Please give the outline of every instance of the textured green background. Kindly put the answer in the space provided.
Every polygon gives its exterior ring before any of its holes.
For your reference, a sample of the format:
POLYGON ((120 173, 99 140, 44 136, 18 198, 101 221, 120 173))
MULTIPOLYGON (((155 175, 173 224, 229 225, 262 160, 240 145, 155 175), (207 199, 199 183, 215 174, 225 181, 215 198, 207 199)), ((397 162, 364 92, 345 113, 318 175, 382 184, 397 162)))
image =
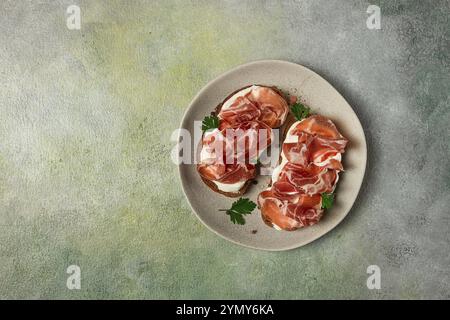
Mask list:
POLYGON ((450 102, 450 1, 443 1, 228 1, 0 1, 0 298, 450 298, 449 252, 450 156, 449 144, 450 102), (257 59, 283 59, 304 64, 328 79, 355 108, 365 128, 369 150, 368 170, 360 197, 344 223, 318 241, 296 250, 277 253, 260 252, 236 246, 210 233, 192 214, 181 190, 176 166, 168 159, 173 145, 169 138, 196 92, 211 79, 234 66, 257 59), (74 263, 82 267, 82 290, 72 292, 66 288, 66 267, 74 263), (381 267, 383 289, 371 291, 366 288, 366 268, 373 263, 381 267), (65 12, 68 5, 75 3, 81 7, 81 31, 67 30, 65 12), (368 4, 378 4, 382 11, 382 30, 368 30, 366 24, 368 4))

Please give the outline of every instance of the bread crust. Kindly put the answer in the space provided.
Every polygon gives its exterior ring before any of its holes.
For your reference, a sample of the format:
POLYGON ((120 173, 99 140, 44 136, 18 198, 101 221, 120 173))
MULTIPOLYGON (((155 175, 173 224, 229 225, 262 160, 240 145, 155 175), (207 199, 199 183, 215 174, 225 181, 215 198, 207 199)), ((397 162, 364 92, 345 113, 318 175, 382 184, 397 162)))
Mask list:
MULTIPOLYGON (((225 192, 219 189, 215 183, 201 176, 202 181, 212 190, 227 197, 239 197, 246 193, 247 189, 254 180, 254 178, 247 180, 244 185, 240 188, 238 192, 225 192)), ((252 86, 254 85, 249 85, 238 89, 229 94, 224 100, 215 107, 214 111, 211 112, 211 115, 217 116, 220 112, 224 103, 232 97, 232 96, 240 91, 252 86)), ((289 106, 289 101, 286 96, 281 90, 274 86, 270 86, 255 84, 255 86, 265 87, 269 88, 273 90, 283 98, 289 106)), ((288 119, 291 114, 289 111, 287 118, 288 119)), ((282 138, 284 141, 284 133, 282 138)), ((285 123, 288 121, 286 119, 285 123)), ((285 126, 283 124, 281 127, 285 126)))

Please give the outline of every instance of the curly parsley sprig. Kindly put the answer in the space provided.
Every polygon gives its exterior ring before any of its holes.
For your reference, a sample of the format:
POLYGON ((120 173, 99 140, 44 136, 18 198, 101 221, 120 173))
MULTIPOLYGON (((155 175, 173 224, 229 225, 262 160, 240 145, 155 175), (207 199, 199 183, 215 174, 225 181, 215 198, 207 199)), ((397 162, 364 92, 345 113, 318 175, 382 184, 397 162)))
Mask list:
POLYGON ((219 119, 217 116, 213 115, 209 116, 207 116, 203 119, 202 124, 202 128, 203 132, 208 131, 206 130, 214 129, 219 127, 219 119))
POLYGON ((311 113, 311 109, 305 106, 301 103, 297 102, 291 106, 291 111, 297 120, 299 121, 303 119, 308 117, 311 113))
POLYGON ((334 194, 332 193, 323 193, 321 194, 322 200, 322 208, 325 209, 329 209, 333 206, 334 200, 334 194))
POLYGON ((229 214, 231 222, 235 224, 237 224, 244 225, 245 223, 244 215, 251 214, 254 209, 256 208, 256 204, 247 198, 239 198, 238 200, 233 203, 230 209, 221 209, 218 211, 225 211, 228 216, 229 214))

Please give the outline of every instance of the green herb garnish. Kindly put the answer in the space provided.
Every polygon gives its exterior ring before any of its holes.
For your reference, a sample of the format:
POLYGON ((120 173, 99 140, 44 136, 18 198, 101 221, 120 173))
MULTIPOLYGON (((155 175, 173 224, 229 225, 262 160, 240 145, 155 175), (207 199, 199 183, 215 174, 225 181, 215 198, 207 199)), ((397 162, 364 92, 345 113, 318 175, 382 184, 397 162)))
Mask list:
POLYGON ((261 165, 261 162, 259 157, 254 158, 250 159, 249 163, 252 164, 259 166, 261 165))
POLYGON ((309 108, 298 102, 291 106, 291 110, 296 119, 299 121, 309 116, 311 112, 310 108, 309 108))
POLYGON ((203 119, 202 124, 202 128, 203 132, 208 131, 206 130, 214 129, 219 127, 219 120, 217 116, 213 115, 209 116, 207 116, 203 119))
POLYGON ((226 211, 226 214, 230 216, 231 221, 235 224, 237 224, 244 225, 245 223, 244 215, 251 214, 254 209, 256 208, 256 204, 247 198, 239 198, 238 200, 233 203, 230 209, 222 209, 218 211, 226 211))
POLYGON ((324 209, 328 209, 332 207, 334 200, 334 194, 332 193, 323 193, 321 194, 322 200, 322 208, 324 209))

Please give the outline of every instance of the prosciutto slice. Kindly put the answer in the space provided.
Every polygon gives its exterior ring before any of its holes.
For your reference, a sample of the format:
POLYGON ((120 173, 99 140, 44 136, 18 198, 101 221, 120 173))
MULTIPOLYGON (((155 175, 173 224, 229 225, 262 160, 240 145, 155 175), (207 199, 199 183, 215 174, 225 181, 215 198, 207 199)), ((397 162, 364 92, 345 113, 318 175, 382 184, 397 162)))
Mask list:
POLYGON ((199 174, 205 179, 225 184, 234 184, 251 179, 255 177, 255 164, 259 154, 269 146, 272 140, 272 128, 278 127, 284 122, 289 109, 287 101, 274 90, 268 87, 256 86, 251 86, 240 91, 224 102, 218 116, 220 123, 218 129, 204 134, 202 141, 201 160, 197 167, 199 174))
POLYGON ((230 184, 238 182, 243 180, 247 180, 251 179, 255 177, 255 165, 247 164, 220 164, 217 163, 213 164, 198 164, 198 170, 201 176, 208 180, 218 181, 217 182, 230 184))
POLYGON ((219 119, 223 120, 223 125, 233 125, 237 123, 256 120, 260 121, 272 128, 279 127, 285 120, 289 110, 286 100, 272 88, 261 86, 252 86, 239 92, 234 96, 229 99, 229 101, 224 103, 221 110, 218 115, 219 119))
POLYGON ((288 162, 283 168, 279 180, 288 182, 300 192, 310 195, 333 192, 337 178, 337 171, 335 170, 316 166, 312 163, 305 167, 288 162))
POLYGON ((232 127, 226 127, 220 130, 205 134, 202 141, 201 161, 197 167, 199 174, 204 178, 222 183, 231 184, 254 178, 255 174, 255 165, 258 154, 258 150, 264 150, 271 142, 271 128, 259 121, 246 121, 248 122, 239 123, 232 127), (260 130, 265 128, 265 132, 260 130))
POLYGON ((321 206, 321 196, 318 194, 311 196, 299 193, 296 201, 292 201, 292 199, 285 199, 272 190, 266 190, 261 193, 258 198, 258 204, 261 209, 263 220, 268 224, 277 229, 290 231, 315 224, 319 221, 323 213, 321 206))
POLYGON ((263 220, 269 225, 277 229, 288 230, 293 230, 315 224, 320 220, 323 214, 322 203, 322 193, 330 193, 334 191, 338 178, 339 172, 343 170, 341 159, 348 141, 339 132, 331 120, 319 115, 314 115, 292 125, 288 133, 289 137, 282 147, 282 161, 278 175, 274 176, 271 187, 259 194, 258 204, 261 209, 263 220))

